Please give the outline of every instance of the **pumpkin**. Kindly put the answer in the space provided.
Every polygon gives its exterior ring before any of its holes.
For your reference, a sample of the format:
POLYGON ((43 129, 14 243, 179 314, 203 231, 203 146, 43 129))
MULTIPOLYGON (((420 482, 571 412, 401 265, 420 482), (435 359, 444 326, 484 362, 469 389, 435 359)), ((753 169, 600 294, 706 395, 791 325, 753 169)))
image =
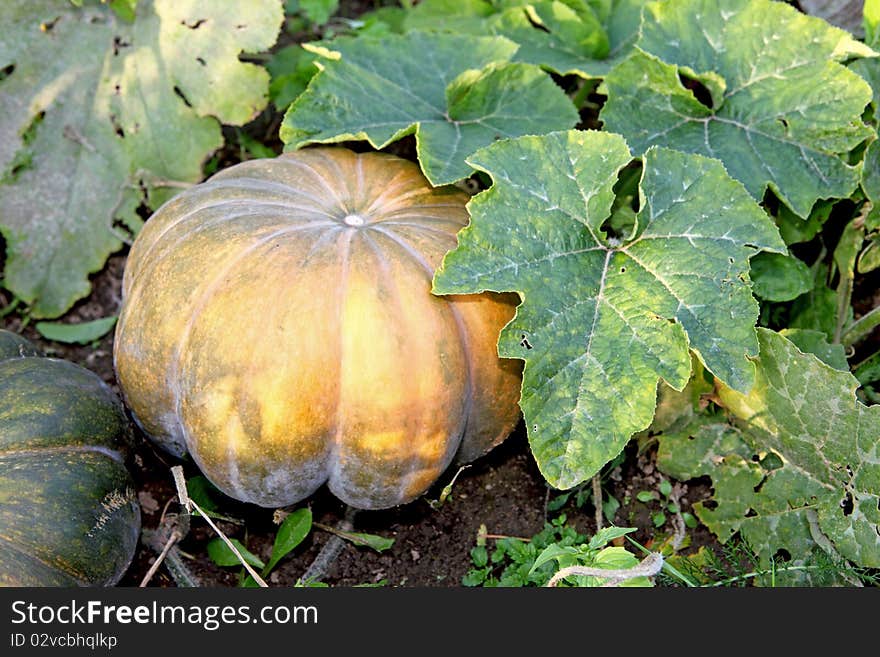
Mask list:
POLYGON ((322 147, 234 165, 170 200, 148 220, 131 248, 123 281, 123 302, 114 342, 115 369, 126 402, 144 431, 175 455, 189 454, 215 486, 236 499, 270 507, 289 505, 312 495, 325 481, 334 495, 355 508, 385 508, 408 502, 425 492, 456 456, 465 463, 503 441, 517 421, 522 362, 498 358, 496 344, 499 331, 514 315, 518 296, 493 294, 441 298, 431 294, 432 274, 468 219, 465 193, 451 188, 432 189, 415 164, 383 153, 358 154, 340 147, 322 147))
POLYGON ((0 586, 52 586, 113 585, 121 578, 133 558, 140 532, 140 509, 122 456, 132 434, 121 401, 97 375, 71 362, 41 357, 33 345, 16 335, 0 329, 0 586))

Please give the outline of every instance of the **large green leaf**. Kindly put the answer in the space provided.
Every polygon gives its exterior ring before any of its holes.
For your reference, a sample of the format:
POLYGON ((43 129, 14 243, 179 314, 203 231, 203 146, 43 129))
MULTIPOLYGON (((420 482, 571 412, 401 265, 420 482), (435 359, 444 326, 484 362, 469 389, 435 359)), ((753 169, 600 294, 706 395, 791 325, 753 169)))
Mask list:
POLYGON ((808 562, 819 547, 863 567, 880 568, 880 406, 865 407, 854 397, 858 382, 849 372, 837 371, 810 354, 805 354, 785 338, 767 329, 759 329, 760 353, 755 386, 747 396, 723 386, 719 394, 723 404, 742 421, 741 430, 727 425, 707 425, 679 435, 662 436, 658 464, 668 474, 683 479, 706 475, 712 477, 716 506, 696 505, 695 510, 702 521, 724 541, 739 531, 765 564, 782 549, 788 552, 795 563, 808 562))
POLYGON ((236 1, 208 6, 194 0, 141 0, 133 24, 118 18, 108 7, 89 3, 80 8, 54 0, 0 3, 0 67, 8 73, 0 79, 0 224, 8 249, 4 284, 29 304, 33 317, 56 317, 89 292, 88 275, 102 268, 107 256, 121 246, 114 219, 136 230, 139 222, 133 210, 143 201, 153 208, 169 197, 177 187, 201 179, 201 162, 222 143, 220 123, 242 124, 266 105, 268 76, 261 67, 239 61, 239 53, 267 49, 275 40, 283 17, 280 0, 236 1))
POLYGON ((623 134, 638 153, 656 144, 721 159, 730 174, 743 183, 755 199, 761 200, 768 186, 799 216, 806 217, 816 199, 848 196, 859 182, 859 167, 849 165, 843 155, 873 133, 861 120, 861 114, 872 95, 868 83, 838 62, 850 58, 877 54, 845 32, 816 18, 803 15, 790 6, 768 0, 671 0, 646 4, 637 52, 606 76, 608 100, 600 116, 607 129, 623 134), (680 74, 694 82, 683 84, 680 74))
POLYGON ((434 186, 454 182, 472 174, 464 159, 476 150, 498 139, 573 127, 579 118, 571 102, 544 72, 532 65, 508 63, 518 46, 504 38, 416 32, 400 35, 389 35, 382 38, 341 38, 319 45, 305 45, 324 57, 323 68, 288 111, 281 129, 281 138, 289 147, 298 148, 310 143, 365 139, 379 149, 407 134, 415 133, 419 160, 426 176, 434 186))
POLYGON ((544 0, 530 3, 524 7, 509 9, 487 21, 491 31, 511 39, 521 46, 513 59, 539 65, 562 75, 573 74, 588 78, 602 77, 616 64, 630 54, 637 37, 644 0, 616 0, 589 4, 584 0, 544 0))
MULTIPOLYGON (((880 0, 865 0, 863 4, 863 16, 862 25, 865 43, 872 48, 877 49, 880 45, 880 0)), ((849 67, 867 80, 873 89, 873 101, 875 108, 880 107, 880 61, 874 57, 873 59, 859 59, 852 62, 849 67)))
POLYGON ((719 161, 665 149, 650 149, 643 158, 644 172, 640 187, 642 203, 633 233, 620 239, 603 233, 603 224, 610 216, 618 174, 632 159, 624 139, 615 134, 571 131, 501 142, 480 151, 467 161, 493 178, 494 186, 470 201, 471 225, 459 232, 459 246, 447 255, 434 280, 434 291, 441 294, 480 292, 486 290, 519 292, 523 300, 513 321, 501 332, 499 355, 526 360, 521 401, 533 452, 548 482, 564 489, 587 479, 618 453, 632 434, 647 427, 654 412, 658 378, 681 391, 691 373, 689 346, 715 375, 744 392, 752 386, 754 366, 745 356, 758 353, 754 326, 759 310, 748 285, 748 259, 758 249, 785 250, 775 227, 740 184, 728 177, 719 161))
POLYGON ((636 40, 644 0, 503 0, 492 3, 485 0, 424 0, 407 12, 403 25, 404 30, 433 30, 482 35, 502 35, 520 46, 512 60, 538 65, 559 74, 573 74, 588 78, 600 77, 630 52, 636 40))

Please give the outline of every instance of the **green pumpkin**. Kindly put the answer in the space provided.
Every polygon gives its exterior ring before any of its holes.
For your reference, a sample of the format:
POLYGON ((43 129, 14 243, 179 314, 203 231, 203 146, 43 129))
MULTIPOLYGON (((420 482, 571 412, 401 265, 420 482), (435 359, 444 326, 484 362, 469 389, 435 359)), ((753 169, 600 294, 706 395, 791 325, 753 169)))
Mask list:
POLYGON ((122 405, 110 388, 94 373, 70 362, 39 356, 38 349, 19 336, 0 329, 0 586, 96 586, 116 584, 132 561, 140 531, 140 512, 132 479, 124 464, 124 453, 131 440, 130 427, 122 405))

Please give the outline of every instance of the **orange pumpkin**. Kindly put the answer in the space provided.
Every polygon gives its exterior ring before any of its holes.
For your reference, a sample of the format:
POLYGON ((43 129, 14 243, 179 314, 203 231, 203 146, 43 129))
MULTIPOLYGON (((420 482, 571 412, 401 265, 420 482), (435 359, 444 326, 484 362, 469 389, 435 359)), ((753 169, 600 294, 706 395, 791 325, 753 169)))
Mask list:
POLYGON ((409 501, 424 493, 455 457, 468 462, 504 440, 517 421, 521 362, 497 358, 496 341, 500 329, 514 316, 516 295, 432 296, 432 273, 467 221, 466 194, 450 188, 432 189, 415 164, 383 153, 356 154, 343 148, 323 147, 237 164, 174 198, 157 211, 138 236, 128 258, 114 352, 118 380, 134 416, 145 431, 173 454, 189 452, 209 479, 231 497, 265 506, 284 506, 306 498, 325 482, 339 499, 357 508, 385 508, 409 501))

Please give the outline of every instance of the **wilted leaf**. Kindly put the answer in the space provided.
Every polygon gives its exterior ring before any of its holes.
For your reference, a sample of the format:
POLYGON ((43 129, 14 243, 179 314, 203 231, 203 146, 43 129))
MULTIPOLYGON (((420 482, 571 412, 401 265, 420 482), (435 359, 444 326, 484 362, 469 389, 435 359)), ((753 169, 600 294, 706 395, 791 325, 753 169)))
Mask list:
MULTIPOLYGON (((211 540, 206 547, 209 558, 217 565, 222 567, 239 566, 241 562, 235 552, 220 538, 218 537, 211 540)), ((265 566, 264 562, 246 548, 241 542, 236 539, 230 539, 230 541, 240 553, 242 557, 248 564, 257 568, 262 568, 265 566)))
POLYGON ((238 125, 251 119, 266 104, 268 76, 259 66, 239 61, 239 53, 262 50, 274 43, 282 18, 280 0, 237 0, 210 6, 191 0, 140 0, 134 23, 119 19, 108 7, 90 4, 79 9, 66 1, 0 2, 0 68, 8 73, 0 78, 0 229, 6 240, 5 285, 29 304, 32 317, 57 317, 90 291, 88 275, 101 269, 108 255, 122 246, 113 221, 137 229, 136 208, 142 201, 155 208, 181 186, 200 180, 202 161, 222 143, 219 121, 238 125))
POLYGON ((378 552, 382 552, 392 547, 394 543, 394 539, 372 534, 348 531, 322 526, 322 528, 360 547, 368 547, 378 552))
POLYGON ((780 251, 785 247, 770 219, 717 161, 655 147, 646 153, 640 189, 643 201, 634 233, 620 238, 604 234, 602 226, 611 211, 618 174, 632 159, 623 138, 609 133, 572 131, 500 142, 476 153, 467 161, 493 178, 493 187, 470 201, 471 224, 458 234, 458 248, 448 253, 434 279, 436 294, 474 293, 488 290, 519 293, 523 299, 514 320, 500 333, 499 355, 526 360, 521 400, 532 451, 544 476, 557 488, 569 488, 589 478, 620 451, 632 434, 647 427, 653 416, 658 378, 681 391, 691 375, 690 346, 712 373, 742 391, 752 386, 754 367, 745 356, 758 353, 755 330, 758 308, 747 284, 748 260, 759 248, 780 251))
POLYGON ((761 348, 755 386, 747 396, 722 386, 720 396, 725 406, 743 422, 740 429, 727 425, 709 424, 679 435, 662 436, 658 464, 669 475, 682 479, 705 475, 712 477, 716 508, 700 503, 694 506, 699 519, 724 541, 739 531, 766 567, 779 550, 788 551, 794 564, 810 563, 819 549, 830 550, 857 565, 875 568, 880 565, 880 406, 865 407, 854 397, 858 382, 847 372, 836 371, 810 354, 803 354, 789 341, 768 329, 758 329, 761 348))

